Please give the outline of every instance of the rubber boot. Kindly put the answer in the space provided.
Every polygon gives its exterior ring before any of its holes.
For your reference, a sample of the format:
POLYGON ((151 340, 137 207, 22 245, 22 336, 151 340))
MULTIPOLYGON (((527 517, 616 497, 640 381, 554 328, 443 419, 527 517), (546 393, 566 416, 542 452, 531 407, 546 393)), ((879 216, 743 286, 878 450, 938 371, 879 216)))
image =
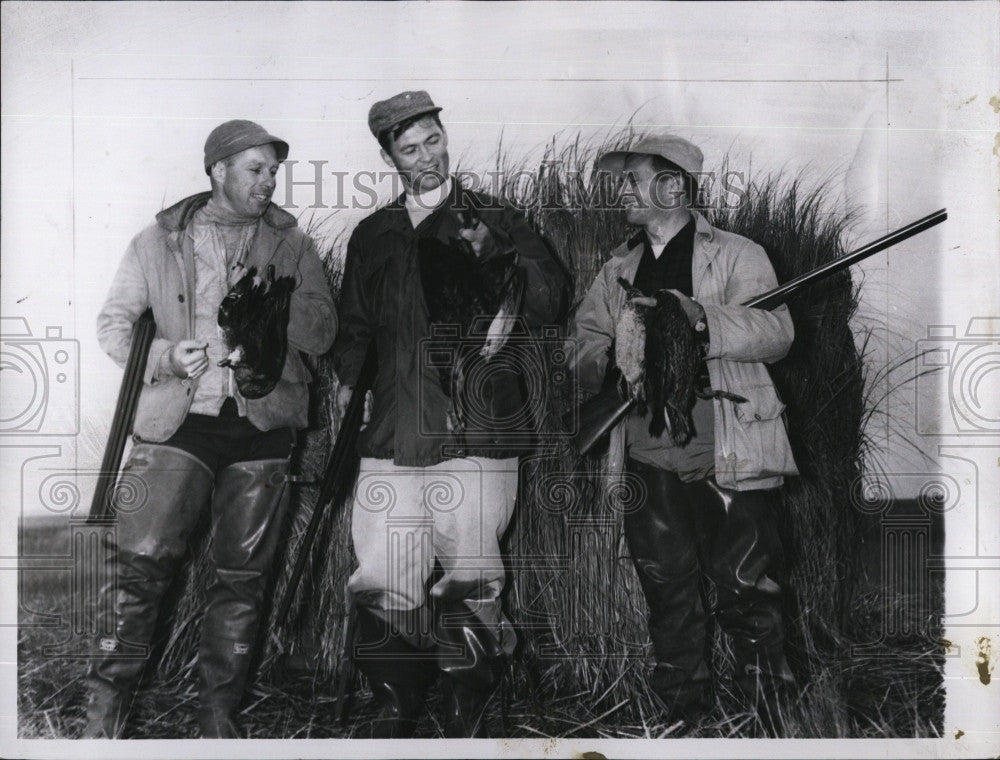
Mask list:
POLYGON ((714 702, 710 671, 707 661, 708 640, 707 615, 702 589, 700 551, 702 540, 694 519, 689 490, 674 473, 631 460, 628 464, 629 472, 641 479, 646 493, 646 501, 636 509, 626 513, 623 520, 625 537, 649 610, 648 625, 652 645, 657 662, 649 684, 663 704, 667 720, 692 721, 712 709, 714 702))
POLYGON ((384 681, 371 681, 370 685, 376 702, 379 706, 379 711, 372 724, 372 738, 379 739, 412 738, 415 734, 418 722, 426 702, 426 687, 406 685, 384 681))
POLYGON ((484 738, 488 736, 484 715, 486 706, 500 680, 506 666, 506 655, 502 645, 500 632, 483 620, 499 616, 477 614, 480 605, 497 605, 495 599, 487 602, 477 599, 457 601, 442 599, 436 602, 436 616, 435 635, 438 647, 438 665, 444 676, 445 711, 444 734, 446 738, 484 738))
POLYGON ((268 579, 288 500, 286 477, 288 466, 286 458, 238 463, 228 466, 218 474, 212 502, 212 559, 214 576, 208 590, 198 661, 200 680, 199 724, 202 738, 238 738, 240 734, 234 717, 245 690, 268 579))
POLYGON ((735 657, 734 683, 748 705, 756 711, 767 735, 778 735, 781 730, 782 702, 795 691, 795 679, 784 654, 784 632, 782 616, 783 553, 773 511, 776 493, 770 490, 732 491, 716 488, 720 497, 727 501, 724 520, 716 536, 712 554, 712 576, 718 588, 717 616, 722 629, 732 638, 735 657))
POLYGON ((785 734, 784 724, 788 709, 796 697, 797 685, 783 652, 779 649, 769 652, 761 647, 745 648, 738 644, 735 648, 737 674, 734 680, 737 692, 748 709, 756 714, 758 720, 756 736, 765 737, 781 737, 785 734))
POLYGON ((103 601, 99 629, 104 633, 98 644, 100 654, 91 661, 86 680, 88 690, 87 719, 83 738, 120 738, 153 640, 160 603, 183 557, 188 540, 209 497, 212 485, 212 475, 208 467, 188 453, 170 447, 151 444, 136 444, 122 470, 122 482, 131 484, 140 501, 127 507, 113 505, 116 514, 112 580, 101 590, 103 601))
POLYGON ((425 707, 427 690, 438 675, 432 652, 422 651, 419 646, 421 637, 418 632, 429 626, 421 620, 428 618, 426 608, 409 611, 385 611, 357 604, 357 634, 351 653, 355 665, 366 677, 371 687, 378 712, 372 724, 371 739, 412 738, 425 707), (413 636, 402 635, 401 631, 413 631, 413 636), (396 623, 390 623, 387 617, 392 617, 396 623))
POLYGON ((679 720, 689 723, 694 723, 711 711, 714 705, 714 691, 712 685, 712 676, 707 663, 704 659, 694 671, 679 671, 676 666, 670 663, 657 663, 650 678, 650 685, 664 707, 664 718, 668 723, 679 720))

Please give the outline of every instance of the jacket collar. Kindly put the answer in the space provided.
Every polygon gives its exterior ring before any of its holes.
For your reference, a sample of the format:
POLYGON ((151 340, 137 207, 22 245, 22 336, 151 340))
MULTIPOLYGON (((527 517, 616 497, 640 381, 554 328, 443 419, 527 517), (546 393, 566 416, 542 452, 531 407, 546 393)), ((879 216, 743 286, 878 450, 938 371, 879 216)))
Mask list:
MULTIPOLYGON (((716 255, 719 247, 715 237, 715 229, 701 213, 691 210, 695 220, 695 256, 699 256, 699 249, 706 258, 709 263, 716 255)), ((641 256, 646 238, 644 230, 640 230, 611 253, 612 257, 641 256)))
POLYGON ((704 216, 696 211, 692 211, 695 217, 696 225, 694 252, 692 263, 692 273, 693 283, 700 283, 707 269, 718 253, 720 248, 719 244, 716 239, 715 230, 704 216))
POLYGON ((412 231, 412 226, 405 208, 405 193, 400 195, 387 205, 378 211, 371 217, 375 236, 394 230, 405 234, 412 231))
MULTIPOLYGON (((205 191, 188 197, 161 211, 156 216, 156 222, 163 228, 169 231, 180 231, 185 229, 190 223, 196 212, 206 204, 212 195, 210 191, 205 191)), ((296 226, 297 222, 294 216, 277 206, 272 202, 268 206, 263 216, 264 221, 273 229, 284 229, 296 226)))
POLYGON ((701 237, 703 242, 710 243, 714 242, 715 233, 715 229, 702 214, 697 211, 692 210, 691 212, 695 219, 696 225, 696 235, 701 237))
MULTIPOLYGON (((692 266, 692 276, 696 291, 708 266, 719 252, 719 245, 716 239, 715 230, 704 216, 697 211, 691 210, 695 220, 695 233, 692 266)), ((632 281, 638 268, 644 250, 645 236, 644 231, 639 231, 611 253, 612 258, 621 258, 620 273, 625 279, 632 281)))
MULTIPOLYGON (((405 207, 406 194, 402 193, 390 203, 378 211, 371 217, 375 235, 380 235, 386 232, 394 230, 406 234, 412 234, 414 230, 405 207)), ((452 188, 446 200, 433 211, 432 215, 436 214, 443 210, 453 208, 464 208, 468 204, 478 208, 482 207, 482 202, 469 197, 475 195, 469 190, 462 187, 457 177, 452 174, 452 188)))

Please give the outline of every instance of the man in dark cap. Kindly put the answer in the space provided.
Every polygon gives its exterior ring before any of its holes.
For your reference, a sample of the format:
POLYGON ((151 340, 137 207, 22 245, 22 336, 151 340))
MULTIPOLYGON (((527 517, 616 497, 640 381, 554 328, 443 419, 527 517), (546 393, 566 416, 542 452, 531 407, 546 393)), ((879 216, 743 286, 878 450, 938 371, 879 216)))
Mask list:
POLYGON ((341 327, 332 357, 342 388, 338 403, 346 407, 370 342, 377 346, 378 367, 370 418, 358 441, 361 465, 354 501, 352 535, 359 565, 350 580, 359 622, 353 657, 367 677, 380 707, 372 735, 383 738, 413 736, 430 685, 443 673, 447 715, 443 724, 446 737, 485 736, 483 712, 515 641, 499 601, 506 573, 499 543, 512 514, 518 484, 518 456, 529 451, 532 422, 522 413, 539 401, 525 394, 542 367, 531 359, 535 328, 559 321, 566 304, 568 282, 560 265, 519 215, 489 196, 463 188, 449 173, 448 136, 426 91, 405 92, 371 106, 368 124, 386 162, 398 172, 406 192, 361 222, 350 238, 338 311, 341 327), (486 317, 478 330, 468 316, 486 317))
POLYGON ((695 435, 683 446, 674 442, 669 430, 653 435, 649 411, 631 413, 612 431, 608 469, 628 474, 644 501, 624 516, 624 533, 649 609, 649 630, 656 662, 651 681, 671 717, 695 720, 714 705, 709 649, 709 608, 701 593, 701 574, 711 577, 717 589, 716 619, 732 640, 736 663, 736 685, 757 710, 767 728, 776 728, 779 707, 774 697, 795 683, 783 651, 782 595, 785 578, 775 512, 776 491, 785 477, 797 473, 782 417, 783 408, 765 365, 785 357, 795 334, 787 306, 768 311, 742 306, 744 302, 777 286, 775 275, 764 249, 750 240, 712 227, 695 209, 703 152, 691 142, 673 135, 650 135, 629 149, 601 155, 597 167, 625 178, 623 201, 628 222, 641 230, 612 253, 575 314, 573 340, 579 384, 584 391, 596 392, 628 369, 614 366, 613 343, 626 344, 630 336, 624 333, 627 294, 622 279, 648 297, 669 290, 678 300, 703 358, 700 368, 712 390, 727 392, 728 397, 698 398, 691 412, 695 435))
POLYGON ((205 144, 204 165, 212 190, 188 197, 157 214, 155 223, 134 238, 118 269, 97 323, 100 346, 121 366, 127 359, 133 322, 149 307, 157 324, 134 423, 134 444, 122 474, 140 487, 142 504, 129 508, 112 504, 116 514, 115 564, 105 590, 99 652, 89 668, 86 738, 120 738, 154 636, 159 603, 179 566, 194 528, 211 504, 212 570, 202 625, 199 655, 201 737, 237 738, 234 717, 245 688, 267 582, 287 503, 285 479, 297 429, 306 427, 309 374, 299 353, 323 354, 334 341, 337 325, 333 303, 313 241, 297 227, 295 218, 270 202, 279 165, 288 156, 288 145, 251 121, 233 120, 214 128, 205 144), (229 353, 218 324, 219 305, 235 283, 254 268, 262 275, 273 265, 275 276, 294 278, 287 323, 287 350, 284 367, 272 390, 259 398, 244 398, 232 370, 219 364, 229 353))

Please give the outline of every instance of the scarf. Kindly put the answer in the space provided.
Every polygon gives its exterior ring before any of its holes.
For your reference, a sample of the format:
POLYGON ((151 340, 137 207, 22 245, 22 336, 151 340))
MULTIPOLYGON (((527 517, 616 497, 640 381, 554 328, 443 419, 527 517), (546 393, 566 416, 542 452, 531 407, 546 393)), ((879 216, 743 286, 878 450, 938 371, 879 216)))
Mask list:
POLYGON ((242 274, 242 268, 256 235, 261 218, 256 216, 247 217, 225 208, 211 197, 206 205, 197 212, 194 222, 209 229, 216 250, 224 253, 225 270, 218 272, 223 281, 231 287, 242 274))

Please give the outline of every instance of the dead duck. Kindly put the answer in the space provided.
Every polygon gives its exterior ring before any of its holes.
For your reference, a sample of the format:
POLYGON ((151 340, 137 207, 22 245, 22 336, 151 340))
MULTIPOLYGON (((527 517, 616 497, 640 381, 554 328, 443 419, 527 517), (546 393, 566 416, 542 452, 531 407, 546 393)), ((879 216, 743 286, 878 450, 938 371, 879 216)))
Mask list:
POLYGON ((723 398, 739 403, 746 401, 743 397, 726 392, 702 389, 699 384, 699 372, 702 359, 694 333, 678 298, 667 290, 662 290, 649 297, 622 277, 617 280, 629 296, 617 322, 614 347, 615 361, 622 375, 623 391, 636 402, 636 411, 643 415, 650 413, 649 434, 659 438, 667 430, 673 445, 685 446, 696 433, 692 417, 696 397, 707 398, 723 398))
POLYGON ((287 351, 287 332, 291 295, 296 283, 293 276, 275 277, 275 267, 268 265, 265 278, 258 276, 256 267, 251 267, 232 287, 219 306, 217 318, 229 355, 217 365, 232 368, 240 394, 247 399, 259 399, 273 390, 282 374, 287 351))
MULTIPOLYGON (((467 400, 465 390, 466 379, 480 362, 489 362, 502 350, 517 323, 523 301, 524 275, 517 263, 516 250, 479 260, 465 241, 457 238, 444 241, 432 235, 417 239, 417 252, 421 282, 436 356, 447 358, 436 362, 441 388, 451 401, 447 427, 455 433, 465 428, 467 400)), ((474 219, 464 221, 467 227, 479 222, 474 219)))

